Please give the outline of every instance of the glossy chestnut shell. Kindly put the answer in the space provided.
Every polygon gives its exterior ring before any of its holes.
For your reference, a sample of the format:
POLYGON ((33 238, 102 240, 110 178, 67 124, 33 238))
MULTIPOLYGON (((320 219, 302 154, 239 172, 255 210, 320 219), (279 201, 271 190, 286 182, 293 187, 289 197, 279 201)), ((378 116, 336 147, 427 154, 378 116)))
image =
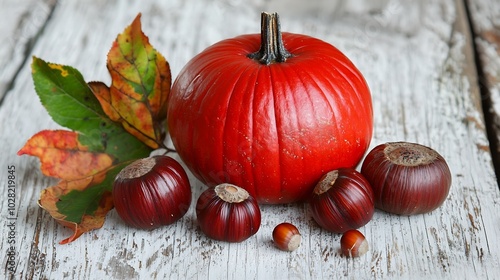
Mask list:
POLYGON ((178 162, 172 158, 167 156, 155 156, 147 158, 140 159, 122 169, 115 179, 112 192, 115 209, 124 222, 129 225, 137 228, 146 229, 152 229, 171 224, 183 217, 189 208, 192 199, 190 185, 188 177, 182 166, 178 162))
POLYGON ((256 200, 244 189, 234 185, 224 183, 208 189, 203 192, 198 199, 196 206, 196 212, 198 223, 202 232, 210 238, 215 240, 231 242, 240 242, 245 240, 255 234, 259 230, 261 222, 261 212, 256 200))
POLYGON ((362 165, 361 172, 371 184, 374 192, 375 206, 380 209, 390 213, 405 215, 427 213, 441 206, 447 197, 451 186, 451 172, 444 158, 433 149, 419 144, 406 142, 391 142, 379 145, 369 152, 362 165))
POLYGON ((277 225, 274 229, 272 235, 275 246, 281 250, 286 251, 293 251, 297 249, 300 245, 301 241, 301 235, 299 231, 296 226, 290 223, 285 222, 277 225))
POLYGON ((355 229, 364 225, 370 221, 374 213, 374 209, 373 192, 367 180, 358 172, 351 168, 342 168, 337 170, 331 171, 324 175, 318 183, 308 201, 312 217, 321 227, 329 231, 337 233, 342 233, 350 229, 355 229))
POLYGON ((369 246, 367 241, 364 235, 360 231, 353 229, 354 230, 349 230, 345 232, 342 236, 340 241, 341 245, 341 250, 344 255, 351 258, 358 257, 364 254, 369 250, 369 246))

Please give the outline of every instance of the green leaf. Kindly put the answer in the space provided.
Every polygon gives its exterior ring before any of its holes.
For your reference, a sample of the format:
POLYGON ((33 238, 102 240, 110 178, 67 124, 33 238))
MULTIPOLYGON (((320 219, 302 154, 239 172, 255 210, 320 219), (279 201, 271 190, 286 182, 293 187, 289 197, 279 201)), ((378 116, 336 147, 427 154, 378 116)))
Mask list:
POLYGON ((65 127, 80 132, 79 140, 82 145, 87 146, 90 151, 106 153, 115 157, 118 162, 147 156, 151 149, 124 129, 120 124, 113 121, 104 113, 99 102, 79 71, 72 67, 47 62, 34 56, 32 66, 32 75, 36 91, 42 103, 55 122, 65 127))
POLYGON ((42 103, 54 121, 62 126, 85 134, 90 133, 104 122, 105 124, 109 120, 104 113, 97 99, 84 79, 79 71, 71 67, 52 63, 48 63, 41 59, 33 56, 32 69, 32 76, 36 91, 42 103))
POLYGON ((77 223, 81 223, 83 215, 93 215, 98 208, 99 207, 101 198, 106 192, 111 193, 113 181, 120 170, 124 168, 126 164, 122 164, 115 166, 111 169, 106 171, 105 179, 101 182, 91 186, 82 190, 74 189, 69 191, 66 195, 59 197, 59 201, 55 204, 61 214, 65 215, 67 221, 77 223))
POLYGON ((171 76, 168 62, 149 44, 149 40, 141 31, 140 14, 126 30, 117 37, 108 55, 107 67, 110 72, 112 81, 111 88, 100 82, 87 83, 80 72, 73 67, 46 62, 33 56, 32 75, 36 91, 42 104, 56 123, 71 130, 43 130, 31 137, 17 155, 25 154, 39 157, 43 174, 61 179, 57 184, 42 190, 38 204, 61 224, 73 230, 73 235, 62 241, 61 245, 72 242, 84 233, 102 227, 106 215, 113 207, 112 194, 112 184, 115 177, 122 168, 136 159, 147 157, 154 148, 162 147, 165 134, 163 127, 166 116, 166 102, 170 90, 171 76))
POLYGON ((70 243, 86 231, 102 227, 107 213, 113 206, 111 194, 112 183, 117 173, 127 164, 136 159, 147 157, 153 149, 125 130, 121 124, 110 119, 103 111, 99 102, 91 88, 85 81, 79 71, 71 67, 57 64, 48 63, 34 56, 32 66, 32 73, 35 89, 42 103, 55 122, 74 131, 57 130, 53 131, 42 131, 33 136, 17 154, 26 154, 38 157, 41 162, 41 169, 44 174, 61 179, 57 184, 43 190, 38 204, 52 215, 59 223, 72 229, 74 234, 60 243, 70 243))

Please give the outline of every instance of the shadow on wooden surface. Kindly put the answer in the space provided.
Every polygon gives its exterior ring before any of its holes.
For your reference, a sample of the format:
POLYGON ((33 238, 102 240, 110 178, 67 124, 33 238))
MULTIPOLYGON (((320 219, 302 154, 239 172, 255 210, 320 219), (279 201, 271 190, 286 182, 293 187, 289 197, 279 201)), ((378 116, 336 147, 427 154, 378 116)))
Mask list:
POLYGON ((480 93, 486 128, 490 145, 492 160, 497 178, 497 182, 500 189, 500 64, 500 28, 495 21, 500 16, 499 9, 500 5, 497 0, 496 4, 490 1, 476 1, 466 0, 465 4, 470 25, 473 34, 475 62, 477 70, 480 93))

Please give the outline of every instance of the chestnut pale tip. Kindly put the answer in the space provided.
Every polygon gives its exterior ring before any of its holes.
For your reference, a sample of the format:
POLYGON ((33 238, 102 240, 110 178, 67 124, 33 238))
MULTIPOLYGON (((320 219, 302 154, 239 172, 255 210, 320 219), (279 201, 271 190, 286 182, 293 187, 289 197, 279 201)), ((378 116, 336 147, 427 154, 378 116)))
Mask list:
POLYGON ((299 234, 295 234, 297 235, 293 235, 290 239, 287 246, 287 251, 293 251, 297 249, 300 245, 301 241, 301 235, 299 234))
POLYGON ((138 178, 143 176, 153 169, 154 165, 155 167, 156 162, 155 158, 149 157, 150 158, 145 158, 139 159, 135 161, 121 170, 116 177, 116 180, 120 180, 138 178))
POLYGON ((333 170, 324 175, 324 177, 317 185, 314 190, 314 194, 320 195, 327 191, 332 187, 333 187, 339 175, 339 171, 337 170, 333 170))
POLYGON ((235 185, 227 183, 222 183, 224 184, 217 185, 214 189, 217 195, 218 196, 222 199, 227 202, 233 203, 237 203, 241 202, 245 200, 249 197, 249 193, 244 189, 235 185))
POLYGON ((392 162, 398 165, 407 166, 413 166, 426 165, 431 163, 435 161, 439 156, 437 152, 430 148, 422 145, 412 143, 402 142, 393 142, 395 143, 390 143, 385 147, 384 152, 387 158, 392 162))

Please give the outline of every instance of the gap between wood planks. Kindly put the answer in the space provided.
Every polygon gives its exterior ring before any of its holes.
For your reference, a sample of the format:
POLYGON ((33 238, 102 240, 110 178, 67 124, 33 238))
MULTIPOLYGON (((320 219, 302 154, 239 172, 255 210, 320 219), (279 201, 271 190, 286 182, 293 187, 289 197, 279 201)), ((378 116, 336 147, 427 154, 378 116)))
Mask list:
MULTIPOLYGON (((54 1, 48 4, 50 8, 48 15, 43 23, 35 34, 30 38, 27 41, 22 47, 24 47, 23 55, 22 60, 19 64, 12 77, 5 88, 5 91, 2 95, 0 92, 0 107, 2 106, 4 101, 6 97, 9 93, 14 87, 16 81, 21 71, 28 60, 31 56, 33 48, 41 35, 45 29, 45 28, 51 19, 53 15, 54 11, 58 5, 58 1, 54 1)), ((22 25, 23 21, 21 19, 18 29, 22 29, 24 26, 22 25)), ((24 14, 23 17, 28 17, 29 15, 24 14)))
POLYGON ((470 29, 472 42, 471 46, 473 51, 476 70, 478 77, 479 88, 482 108, 486 129, 487 136, 489 143, 493 166, 496 175, 497 183, 500 190, 500 135, 496 135, 500 132, 500 121, 499 116, 495 114, 491 97, 491 92, 488 86, 487 78, 484 72, 483 67, 485 66, 481 59, 476 40, 477 31, 474 25, 472 16, 468 1, 463 1, 467 18, 467 23, 470 29))

